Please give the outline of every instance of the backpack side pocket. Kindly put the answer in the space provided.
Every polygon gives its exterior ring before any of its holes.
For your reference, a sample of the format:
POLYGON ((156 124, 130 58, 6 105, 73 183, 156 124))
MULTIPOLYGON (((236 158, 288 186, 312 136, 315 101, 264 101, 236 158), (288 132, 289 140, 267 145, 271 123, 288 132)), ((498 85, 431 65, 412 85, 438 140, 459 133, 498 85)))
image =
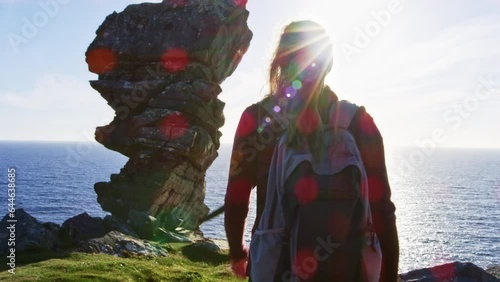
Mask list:
POLYGON ((280 256, 282 251, 284 232, 284 228, 279 228, 275 229, 256 230, 252 237, 250 245, 250 259, 251 265, 250 276, 253 281, 273 281, 277 268, 280 256))

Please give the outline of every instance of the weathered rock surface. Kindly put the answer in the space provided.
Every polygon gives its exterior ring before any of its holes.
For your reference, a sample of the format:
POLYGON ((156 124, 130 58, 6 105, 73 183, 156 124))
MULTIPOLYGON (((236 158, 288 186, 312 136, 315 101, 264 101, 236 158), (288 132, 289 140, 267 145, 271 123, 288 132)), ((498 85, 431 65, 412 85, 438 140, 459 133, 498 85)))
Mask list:
POLYGON ((139 238, 139 235, 135 232, 133 228, 123 221, 118 218, 111 215, 108 215, 104 217, 103 222, 104 225, 108 231, 116 231, 121 233, 135 238, 139 238))
POLYGON ((411 271, 400 275, 403 281, 408 282, 480 282, 500 282, 500 279, 493 276, 483 269, 471 263, 454 262, 452 263, 441 265, 430 268, 425 268, 411 271))
MULTIPOLYGON (((146 3, 128 6, 123 12, 110 14, 96 32, 97 36, 87 49, 86 56, 89 70, 99 75, 98 80, 90 82, 114 110, 116 115, 111 124, 96 129, 96 140, 108 148, 131 158, 120 173, 111 176, 110 182, 95 183, 95 188, 101 207, 123 221, 133 221, 130 211, 136 211, 156 218, 156 227, 173 231, 178 227, 194 230, 208 213, 208 207, 204 204, 205 190, 205 172, 216 157, 221 134, 219 129, 224 123, 223 109, 225 104, 217 98, 221 90, 220 85, 236 68, 249 45, 252 35, 247 25, 248 12, 244 6, 247 1, 223 0, 166 0, 161 3, 146 3)), ((137 232, 143 238, 151 238, 155 232, 137 232)))
POLYGON ((7 254, 12 247, 16 253, 19 253, 32 251, 49 250, 54 249, 62 246, 62 243, 58 236, 58 225, 54 223, 41 223, 22 209, 18 209, 15 213, 15 221, 10 218, 8 213, 5 215, 0 223, 0 255, 7 254), (13 227, 14 237, 11 237, 11 227, 13 227))
POLYGON ((500 279, 500 265, 490 265, 492 266, 488 266, 486 269, 487 272, 497 278, 500 279))
MULTIPOLYGON (((52 251, 62 253, 69 253, 75 251, 94 253, 103 253, 120 256, 166 256, 166 250, 145 240, 141 240, 133 227, 117 218, 109 215, 104 218, 91 217, 86 212, 73 217, 65 221, 61 226, 53 222, 41 223, 22 209, 18 209, 15 214, 15 222, 12 223, 8 213, 0 222, 0 255, 9 254, 10 248, 14 248, 16 254, 38 251, 52 251), (15 223, 15 239, 9 241, 11 236, 8 227, 15 223), (14 240, 15 245, 8 245, 14 240)), ((179 234, 168 232, 161 228, 155 233, 154 238, 161 243, 180 242, 191 242, 193 241, 179 234)))
POLYGON ((81 214, 66 220, 62 225, 59 231, 59 235, 62 240, 67 244, 71 246, 74 245, 78 245, 79 242, 88 240, 89 239, 98 238, 104 236, 107 232, 102 219, 96 217, 92 217, 86 213, 81 214))
POLYGON ((141 256, 152 257, 164 257, 168 255, 168 252, 163 248, 155 245, 145 240, 137 239, 116 231, 113 231, 100 238, 91 239, 82 243, 77 251, 89 253, 100 253, 118 256, 121 257, 141 256))
POLYGON ((220 247, 212 241, 208 239, 202 241, 198 241, 188 246, 187 246, 183 249, 185 252, 204 253, 220 253, 221 251, 220 247))

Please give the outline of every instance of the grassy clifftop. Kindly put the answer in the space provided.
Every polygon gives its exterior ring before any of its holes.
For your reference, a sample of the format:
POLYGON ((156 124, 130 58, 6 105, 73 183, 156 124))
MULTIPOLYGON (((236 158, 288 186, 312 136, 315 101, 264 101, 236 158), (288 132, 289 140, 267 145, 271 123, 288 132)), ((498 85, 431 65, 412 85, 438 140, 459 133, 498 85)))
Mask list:
MULTIPOLYGON (((48 252, 24 254, 16 257, 16 267, 14 275, 7 272, 8 268, 5 263, 5 259, 1 259, 0 271, 0 281, 109 281, 124 282, 147 281, 190 282, 243 281, 232 275, 229 269, 227 250, 216 252, 205 252, 198 249, 189 248, 190 244, 186 243, 172 243, 161 245, 170 252, 168 257, 152 258, 133 256, 123 258, 102 254, 75 253, 64 255, 48 252)), ((500 279, 500 266, 488 268, 489 273, 500 279)), ((424 269, 420 271, 422 275, 427 273, 424 269)), ((446 281, 438 279, 434 281, 446 281)))
POLYGON ((1 267, 0 280, 5 281, 121 281, 146 281, 150 282, 157 281, 188 282, 231 281, 242 281, 233 276, 229 269, 227 251, 223 251, 219 253, 203 253, 190 251, 185 243, 163 245, 169 252, 169 257, 155 258, 136 257, 122 258, 101 254, 93 254, 75 253, 63 256, 50 253, 27 254, 18 256, 16 263, 15 275, 8 273, 4 263, 1 267))

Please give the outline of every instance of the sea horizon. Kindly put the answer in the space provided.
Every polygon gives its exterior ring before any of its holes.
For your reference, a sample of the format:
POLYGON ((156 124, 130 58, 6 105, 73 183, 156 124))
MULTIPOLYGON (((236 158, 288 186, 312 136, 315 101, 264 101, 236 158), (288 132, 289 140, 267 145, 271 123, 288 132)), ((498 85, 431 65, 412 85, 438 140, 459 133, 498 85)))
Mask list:
MULTIPOLYGON (((0 142, 5 143, 88 143, 98 145, 103 147, 105 146, 95 140, 45 140, 23 139, 0 139, 0 142)), ((443 149, 475 149, 496 150, 500 150, 500 145, 497 147, 492 147, 458 146, 436 146, 436 148, 443 149)), ((413 145, 405 144, 403 145, 393 145, 389 147, 400 149, 410 148, 418 148, 418 145, 413 145)), ((221 142, 220 145, 232 145, 234 142, 221 142)), ((388 148, 388 144, 385 144, 385 147, 388 148)))

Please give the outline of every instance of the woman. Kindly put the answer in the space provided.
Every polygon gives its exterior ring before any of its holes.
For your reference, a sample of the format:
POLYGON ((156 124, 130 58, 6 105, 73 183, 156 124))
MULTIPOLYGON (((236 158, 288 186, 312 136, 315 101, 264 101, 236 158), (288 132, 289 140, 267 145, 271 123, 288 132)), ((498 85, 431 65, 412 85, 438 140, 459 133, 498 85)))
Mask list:
MULTIPOLYGON (((282 132, 282 124, 289 124, 286 128, 290 144, 304 142, 308 142, 308 136, 321 133, 319 125, 328 119, 328 106, 338 101, 337 95, 324 84, 325 76, 331 71, 333 60, 332 47, 326 32, 320 25, 311 21, 300 21, 291 23, 284 28, 270 67, 269 83, 271 93, 261 101, 246 108, 241 117, 234 140, 228 184, 225 200, 225 227, 229 245, 232 270, 239 277, 245 278, 248 258, 248 249, 243 239, 245 223, 248 211, 251 189, 257 186, 257 212, 252 233, 259 222, 265 202, 268 171, 275 144, 282 132), (270 108, 278 114, 271 116, 264 114, 270 108)), ((395 221, 395 207, 390 198, 391 192, 387 177, 382 137, 371 116, 365 111, 364 107, 359 107, 349 128, 355 139, 361 154, 368 176, 370 203, 374 226, 382 248, 383 260, 380 281, 397 281, 399 249, 397 231, 395 221)))

